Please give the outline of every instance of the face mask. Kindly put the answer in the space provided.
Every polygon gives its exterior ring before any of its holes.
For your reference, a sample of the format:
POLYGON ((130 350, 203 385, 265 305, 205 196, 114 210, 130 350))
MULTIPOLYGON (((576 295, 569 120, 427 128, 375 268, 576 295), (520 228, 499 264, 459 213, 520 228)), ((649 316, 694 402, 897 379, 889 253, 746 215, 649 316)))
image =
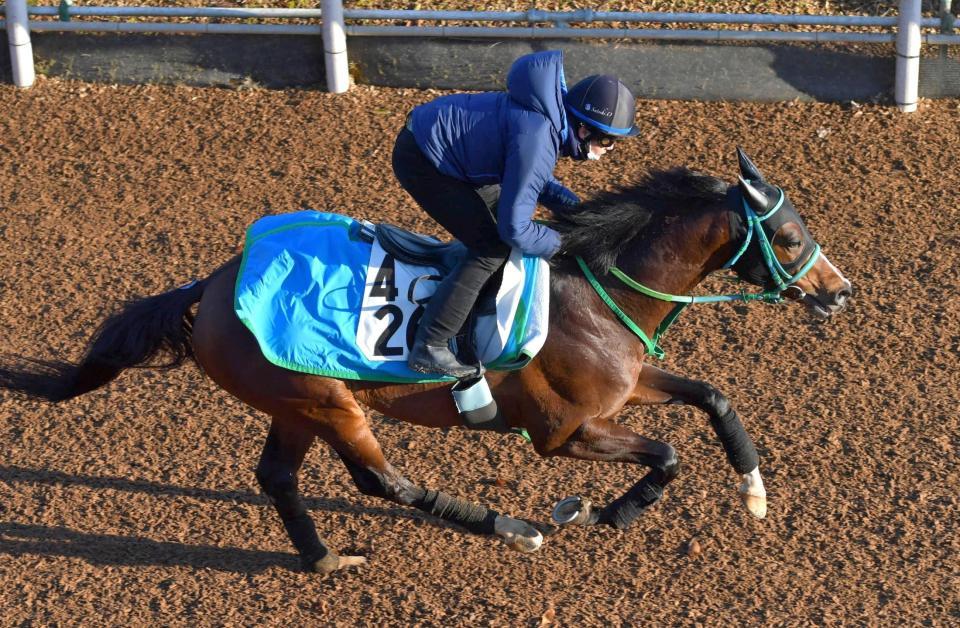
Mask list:
POLYGON ((594 161, 600 160, 601 155, 594 154, 591 150, 592 143, 595 142, 599 146, 603 148, 608 148, 614 144, 615 138, 596 131, 591 130, 585 139, 579 139, 579 147, 581 152, 587 160, 594 161))

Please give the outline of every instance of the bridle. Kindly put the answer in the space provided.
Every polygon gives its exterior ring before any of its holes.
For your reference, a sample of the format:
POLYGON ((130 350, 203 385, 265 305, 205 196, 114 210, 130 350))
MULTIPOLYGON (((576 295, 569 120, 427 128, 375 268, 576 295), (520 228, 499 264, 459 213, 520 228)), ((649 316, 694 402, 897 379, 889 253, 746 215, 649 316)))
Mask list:
POLYGON ((809 272, 820 256, 820 247, 803 228, 803 253, 809 251, 804 262, 800 263, 799 259, 789 263, 785 266, 777 259, 770 239, 784 223, 789 222, 791 218, 802 224, 792 207, 784 208, 785 196, 781 188, 776 188, 779 194, 779 199, 771 209, 762 215, 758 215, 742 195, 740 203, 743 209, 743 217, 747 224, 747 233, 738 251, 722 268, 727 269, 734 268, 739 275, 746 275, 762 285, 773 283, 776 289, 768 291, 778 296, 778 301, 782 298, 792 298, 791 294, 783 295, 798 281, 809 272), (735 268, 749 248, 755 238, 763 264, 762 270, 755 263, 751 267, 739 269, 735 268), (766 222, 774 218, 779 219, 777 223, 767 227, 766 222), (786 216, 778 215, 781 209, 786 216))
MULTIPOLYGON (((600 297, 614 313, 645 345, 647 354, 662 359, 665 353, 659 346, 660 338, 677 318, 686 306, 695 303, 707 303, 741 301, 745 302, 756 301, 778 303, 786 299, 793 300, 802 299, 806 294, 794 284, 807 274, 820 256, 820 246, 804 230, 804 250, 812 246, 812 252, 793 274, 777 259, 764 223, 778 214, 784 206, 785 196, 781 188, 776 188, 779 193, 779 199, 772 209, 759 216, 741 194, 743 217, 747 225, 747 232, 737 252, 721 268, 730 269, 740 262, 752 243, 756 243, 770 281, 777 288, 756 293, 741 292, 734 294, 689 296, 668 294, 651 289, 635 281, 615 266, 610 269, 610 273, 632 290, 649 297, 676 304, 659 325, 651 338, 621 309, 606 291, 580 256, 575 258, 588 281, 600 297)), ((796 261, 786 264, 792 267, 799 265, 796 261)))

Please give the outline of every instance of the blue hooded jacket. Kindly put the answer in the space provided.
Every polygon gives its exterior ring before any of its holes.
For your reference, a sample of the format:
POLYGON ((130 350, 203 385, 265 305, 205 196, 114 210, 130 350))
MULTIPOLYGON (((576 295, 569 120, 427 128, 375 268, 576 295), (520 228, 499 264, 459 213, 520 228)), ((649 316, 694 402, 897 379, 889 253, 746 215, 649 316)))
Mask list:
POLYGON ((527 254, 549 258, 560 248, 560 235, 551 228, 533 221, 532 217, 538 201, 554 211, 562 211, 579 203, 579 199, 553 177, 553 171, 568 134, 568 125, 563 100, 566 90, 560 50, 525 55, 514 62, 507 76, 507 91, 444 96, 417 107, 411 113, 413 132, 420 149, 441 173, 478 186, 500 184, 501 189, 497 211, 498 232, 503 241, 527 254))

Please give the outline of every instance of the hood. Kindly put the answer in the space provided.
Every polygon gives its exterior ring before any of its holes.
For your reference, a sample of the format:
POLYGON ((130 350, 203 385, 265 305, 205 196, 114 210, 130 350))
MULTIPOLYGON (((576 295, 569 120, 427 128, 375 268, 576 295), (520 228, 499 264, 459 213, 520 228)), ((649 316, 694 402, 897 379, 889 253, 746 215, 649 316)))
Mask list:
POLYGON ((563 69, 563 51, 545 51, 522 56, 513 63, 507 77, 507 92, 512 99, 522 106, 542 114, 549 119, 560 134, 562 143, 567 137, 567 122, 563 101, 567 91, 563 69))

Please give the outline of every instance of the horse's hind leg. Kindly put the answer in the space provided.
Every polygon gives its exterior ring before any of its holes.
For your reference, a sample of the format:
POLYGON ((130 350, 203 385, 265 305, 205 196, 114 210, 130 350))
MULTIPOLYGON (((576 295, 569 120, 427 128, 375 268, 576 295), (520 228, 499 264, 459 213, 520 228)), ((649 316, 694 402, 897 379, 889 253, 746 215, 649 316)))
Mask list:
POLYGON ((427 490, 415 485, 401 475, 388 463, 379 468, 359 463, 349 456, 341 454, 341 458, 361 492, 367 495, 380 497, 398 504, 415 507, 429 514, 459 525, 476 534, 496 534, 511 548, 524 552, 535 552, 542 543, 542 535, 530 525, 520 520, 502 515, 491 509, 449 495, 441 491, 427 490))
POLYGON ((285 419, 274 417, 256 472, 258 482, 275 507, 289 536, 297 550, 305 569, 326 574, 342 567, 364 563, 364 559, 360 557, 339 556, 329 550, 318 535, 315 526, 300 497, 297 474, 314 439, 311 427, 299 419, 285 419))
POLYGON ((488 508, 449 495, 441 491, 428 490, 417 486, 404 477, 387 462, 360 406, 351 397, 347 408, 347 394, 338 396, 339 409, 335 420, 323 421, 324 427, 319 433, 338 453, 358 488, 363 494, 382 498, 401 505, 415 507, 429 514, 461 526, 476 534, 496 534, 510 547, 519 551, 530 552, 538 550, 542 542, 542 535, 530 525, 520 520, 502 515, 488 508))

